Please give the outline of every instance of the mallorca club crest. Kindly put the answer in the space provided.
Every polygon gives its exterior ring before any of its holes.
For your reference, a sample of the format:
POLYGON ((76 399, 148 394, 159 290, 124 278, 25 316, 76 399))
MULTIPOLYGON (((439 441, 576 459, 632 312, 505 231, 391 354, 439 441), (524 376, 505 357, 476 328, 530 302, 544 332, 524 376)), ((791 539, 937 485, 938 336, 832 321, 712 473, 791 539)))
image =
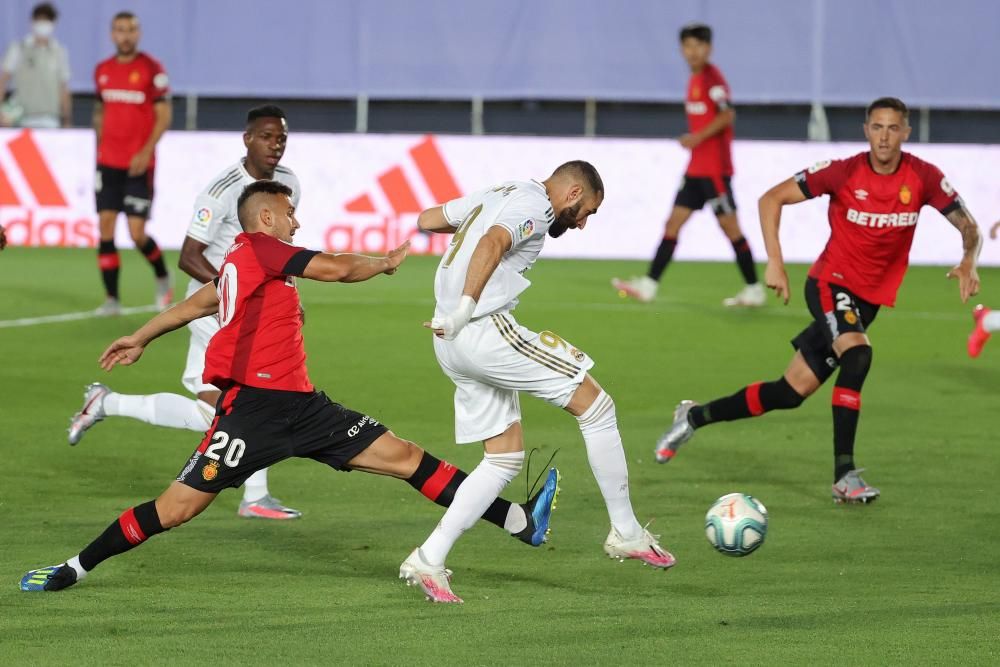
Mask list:
POLYGON ((206 481, 211 481, 215 479, 218 475, 219 465, 217 461, 211 461, 203 468, 202 473, 203 479, 206 481))
POLYGON ((899 194, 899 198, 900 202, 904 205, 909 205, 912 198, 912 194, 909 188, 904 184, 900 189, 899 194))

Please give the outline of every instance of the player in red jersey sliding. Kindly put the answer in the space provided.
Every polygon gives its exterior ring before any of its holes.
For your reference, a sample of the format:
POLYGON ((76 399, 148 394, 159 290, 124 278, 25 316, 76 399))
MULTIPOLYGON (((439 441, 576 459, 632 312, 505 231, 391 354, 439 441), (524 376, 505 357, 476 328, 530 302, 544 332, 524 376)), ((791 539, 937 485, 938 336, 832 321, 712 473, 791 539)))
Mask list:
POLYGON ((937 167, 901 150, 902 142, 909 138, 908 110, 901 100, 887 97, 875 100, 867 109, 864 132, 871 149, 846 159, 821 162, 772 188, 759 201, 760 219, 768 257, 765 281, 787 305, 790 292, 778 234, 782 207, 826 194, 830 196, 828 211, 831 234, 825 249, 809 271, 804 298, 814 321, 792 340, 795 353, 783 376, 772 382, 752 384, 729 396, 701 405, 685 400, 675 409, 673 426, 656 445, 656 459, 663 464, 671 460, 696 429, 712 423, 758 416, 772 410, 796 408, 839 368, 832 397, 834 456, 833 498, 839 502, 869 502, 879 497, 879 490, 866 484, 854 464, 854 445, 861 405, 861 391, 872 361, 872 348, 867 333, 881 306, 892 306, 908 264, 908 257, 920 209, 927 204, 941 212, 961 233, 964 253, 961 261, 947 276, 958 279, 960 297, 963 302, 980 290, 976 266, 981 243, 979 228, 959 197, 937 167))
MULTIPOLYGON (((137 362, 151 341, 198 318, 218 314, 221 327, 211 340, 206 355, 204 380, 222 391, 211 427, 175 481, 157 498, 128 509, 85 549, 65 563, 29 571, 19 585, 25 591, 56 591, 74 585, 101 562, 145 542, 148 538, 189 521, 207 508, 224 488, 240 486, 252 473, 291 457, 309 458, 339 470, 357 470, 400 478, 440 505, 448 506, 466 475, 446 462, 440 461, 412 442, 401 439, 371 417, 345 408, 314 389, 306 369, 300 305, 295 277, 327 282, 358 282, 395 271, 405 258, 408 243, 382 257, 322 253, 294 246, 291 242, 298 225, 288 185, 264 179, 247 185, 237 203, 238 217, 243 230, 223 261, 216 284, 207 284, 179 305, 153 318, 133 335, 115 340, 99 359, 104 370, 137 362)), ((557 490, 558 473, 553 467, 538 494, 526 505, 515 505, 498 499, 482 516, 535 547, 543 543, 557 490)))
POLYGON ((708 25, 691 23, 680 30, 681 51, 692 72, 685 101, 689 132, 680 137, 680 143, 692 153, 682 184, 667 222, 663 238, 650 265, 647 275, 626 280, 613 279, 612 284, 620 293, 644 302, 653 301, 661 278, 671 260, 678 241, 680 230, 693 214, 707 203, 711 205, 722 230, 732 243, 736 256, 736 261, 746 285, 738 294, 723 301, 725 306, 762 306, 765 301, 765 290, 759 282, 750 248, 740 228, 730 182, 733 172, 731 149, 735 112, 731 104, 729 87, 720 70, 709 61, 712 49, 712 31, 708 25))
POLYGON ((95 189, 100 231, 98 258, 107 300, 97 309, 100 315, 117 315, 120 311, 118 284, 120 261, 115 242, 115 226, 119 212, 125 213, 132 240, 153 268, 156 280, 155 304, 163 309, 172 301, 171 282, 161 252, 154 239, 146 234, 145 227, 151 211, 154 184, 155 146, 172 121, 167 73, 158 61, 138 49, 140 30, 138 20, 132 12, 119 12, 112 20, 111 34, 117 54, 97 65, 94 75, 98 99, 94 111, 94 127, 97 134, 97 164, 95 189))

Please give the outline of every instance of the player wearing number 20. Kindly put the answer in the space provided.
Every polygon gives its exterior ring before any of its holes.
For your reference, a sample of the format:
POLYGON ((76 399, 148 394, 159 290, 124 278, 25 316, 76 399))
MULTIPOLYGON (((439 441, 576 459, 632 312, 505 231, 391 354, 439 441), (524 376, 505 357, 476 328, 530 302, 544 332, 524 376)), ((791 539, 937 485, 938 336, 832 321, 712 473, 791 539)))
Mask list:
POLYGON ((731 395, 700 406, 686 400, 676 408, 673 425, 656 446, 657 461, 667 463, 696 429, 711 423, 758 416, 771 410, 796 408, 839 369, 832 396, 834 455, 833 498, 839 502, 868 502, 877 498, 880 491, 865 484, 854 466, 853 452, 861 405, 861 390, 872 361, 872 348, 867 332, 881 306, 892 306, 904 275, 920 209, 927 204, 941 212, 961 233, 964 253, 961 261, 947 276, 958 279, 962 302, 979 291, 976 266, 981 239, 978 227, 961 200, 937 167, 901 150, 910 133, 907 107, 897 98, 879 98, 868 107, 863 130, 871 149, 847 159, 821 162, 772 188, 760 198, 759 212, 768 258, 765 281, 788 304, 789 288, 778 235, 781 207, 826 194, 830 197, 828 212, 831 235, 823 252, 810 269, 805 287, 805 300, 814 321, 791 341, 796 352, 783 376, 776 381, 752 384, 731 395))

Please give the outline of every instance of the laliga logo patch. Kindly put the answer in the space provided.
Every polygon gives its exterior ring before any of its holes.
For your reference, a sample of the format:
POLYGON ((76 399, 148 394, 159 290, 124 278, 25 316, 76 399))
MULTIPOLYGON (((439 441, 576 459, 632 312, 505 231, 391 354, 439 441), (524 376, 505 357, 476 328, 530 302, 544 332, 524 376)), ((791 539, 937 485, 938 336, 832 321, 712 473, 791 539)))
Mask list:
POLYGON ((910 189, 904 184, 900 189, 899 194, 899 199, 902 204, 906 205, 910 204, 912 197, 910 189))
POLYGON ((211 481, 215 479, 218 475, 219 465, 217 461, 211 461, 203 468, 202 473, 203 479, 206 481, 211 481))
POLYGON ((212 218, 212 210, 206 207, 202 207, 196 212, 195 217, 198 222, 202 224, 206 224, 210 222, 212 218))
POLYGON ((533 221, 529 219, 522 223, 521 228, 522 237, 527 237, 531 235, 534 230, 534 225, 533 221))
POLYGON ((155 75, 153 79, 153 83, 156 88, 166 88, 168 84, 168 77, 166 73, 160 72, 155 75))

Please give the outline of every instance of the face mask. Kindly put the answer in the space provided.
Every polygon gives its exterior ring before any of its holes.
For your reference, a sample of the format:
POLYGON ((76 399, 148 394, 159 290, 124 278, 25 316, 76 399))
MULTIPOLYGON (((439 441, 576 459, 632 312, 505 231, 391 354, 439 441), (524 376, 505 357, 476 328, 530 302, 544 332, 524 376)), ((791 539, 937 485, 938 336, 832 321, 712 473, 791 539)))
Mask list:
POLYGON ((35 37, 46 39, 50 37, 54 31, 54 23, 46 20, 41 20, 32 22, 32 31, 35 37))

